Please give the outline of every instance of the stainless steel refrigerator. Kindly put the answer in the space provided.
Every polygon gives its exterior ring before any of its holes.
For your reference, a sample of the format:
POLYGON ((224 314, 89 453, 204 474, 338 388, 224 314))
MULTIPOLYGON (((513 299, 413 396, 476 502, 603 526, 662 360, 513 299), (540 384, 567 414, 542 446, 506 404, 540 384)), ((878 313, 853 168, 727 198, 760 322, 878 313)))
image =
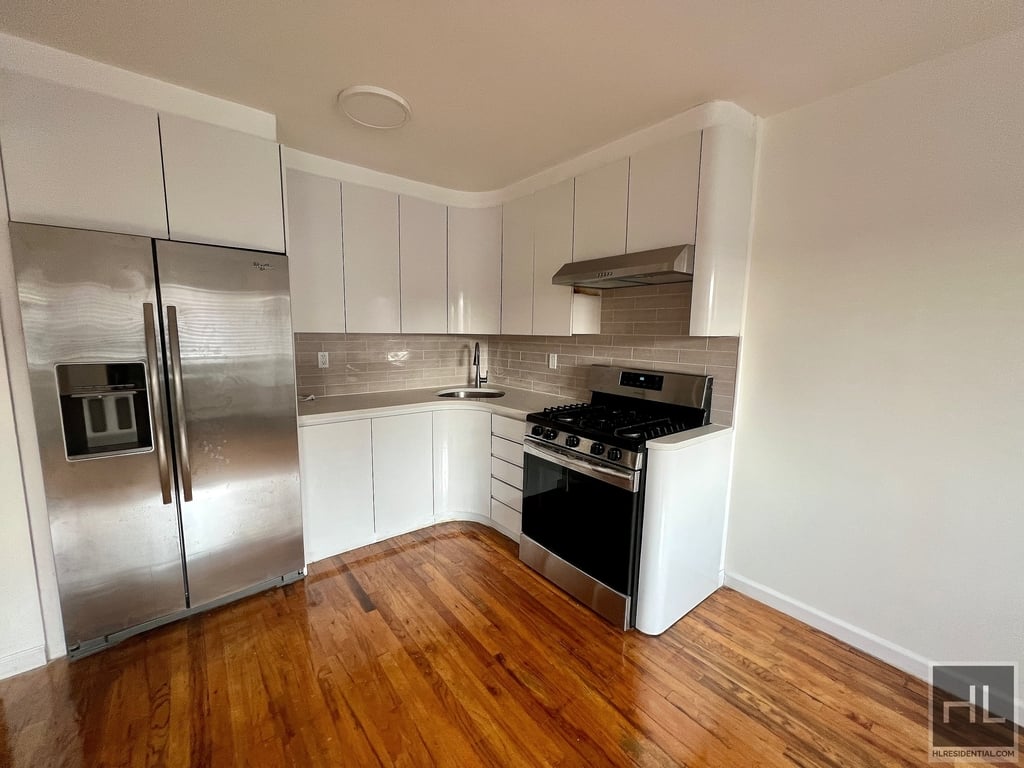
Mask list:
POLYGON ((71 654, 84 654, 143 629, 300 577, 304 568, 299 487, 295 388, 287 262, 283 255, 12 222, 10 228, 66 640, 71 654))

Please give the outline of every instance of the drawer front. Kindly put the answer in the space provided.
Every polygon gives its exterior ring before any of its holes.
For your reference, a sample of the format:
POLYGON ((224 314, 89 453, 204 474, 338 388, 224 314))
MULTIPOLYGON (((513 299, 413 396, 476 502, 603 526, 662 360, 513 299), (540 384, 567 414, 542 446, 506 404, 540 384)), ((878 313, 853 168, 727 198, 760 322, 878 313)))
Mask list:
POLYGON ((522 444, 524 436, 525 422, 494 414, 492 417, 492 434, 522 444))
POLYGON ((491 482, 491 494, 492 498, 497 500, 521 513, 522 511, 522 501, 523 495, 521 489, 515 488, 499 480, 492 477, 491 482))
POLYGON ((523 445, 496 436, 492 436, 491 441, 491 452, 492 456, 500 458, 517 466, 522 467, 523 463, 523 445))
POLYGON ((491 475, 509 485, 521 490, 523 486, 523 468, 498 458, 492 456, 491 461, 491 475))
POLYGON ((499 501, 491 499, 490 510, 491 508, 491 520, 517 535, 521 533, 521 525, 522 517, 520 513, 499 501))

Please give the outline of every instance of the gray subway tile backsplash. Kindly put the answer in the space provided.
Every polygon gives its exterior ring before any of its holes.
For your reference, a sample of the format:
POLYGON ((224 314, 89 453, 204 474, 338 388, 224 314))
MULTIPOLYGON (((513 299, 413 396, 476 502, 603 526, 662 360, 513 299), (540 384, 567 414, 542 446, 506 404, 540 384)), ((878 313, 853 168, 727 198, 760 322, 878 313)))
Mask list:
POLYGON ((731 425, 739 340, 734 337, 687 337, 690 283, 618 289, 603 292, 601 334, 560 337, 516 336, 463 336, 395 334, 295 334, 298 394, 323 396, 378 391, 469 385, 473 345, 478 341, 490 383, 533 390, 576 399, 587 399, 586 372, 589 365, 600 364, 711 375, 715 377, 712 417, 713 423, 731 425), (317 369, 317 352, 329 352, 330 369, 317 369), (558 354, 557 370, 548 369, 548 354, 558 354))

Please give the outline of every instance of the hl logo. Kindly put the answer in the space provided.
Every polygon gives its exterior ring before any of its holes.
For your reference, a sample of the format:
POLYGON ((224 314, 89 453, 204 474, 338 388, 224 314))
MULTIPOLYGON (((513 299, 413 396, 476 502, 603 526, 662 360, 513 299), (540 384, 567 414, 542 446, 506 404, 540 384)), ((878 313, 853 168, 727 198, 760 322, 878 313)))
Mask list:
MULTIPOLYGON (((950 716, 951 710, 956 707, 962 707, 969 710, 969 723, 977 723, 976 700, 976 685, 969 685, 969 697, 967 701, 943 701, 943 722, 947 724, 951 723, 950 716)), ((1006 718, 998 717, 991 717, 989 708, 990 696, 990 685, 982 685, 982 724, 1001 724, 1006 722, 1006 718)))
POLYGON ((1018 756, 1017 729, 1013 721, 1020 721, 1016 711, 1017 689, 1017 669, 1014 663, 995 663, 976 662, 959 664, 934 664, 931 670, 930 712, 930 762, 1008 763, 1016 761, 1018 756))

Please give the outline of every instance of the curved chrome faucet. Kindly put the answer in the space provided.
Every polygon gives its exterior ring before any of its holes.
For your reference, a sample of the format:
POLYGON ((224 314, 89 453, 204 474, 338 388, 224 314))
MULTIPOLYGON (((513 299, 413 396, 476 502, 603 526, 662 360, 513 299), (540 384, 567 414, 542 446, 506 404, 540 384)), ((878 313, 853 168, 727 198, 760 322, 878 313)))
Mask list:
POLYGON ((472 365, 474 368, 474 388, 480 388, 482 384, 486 384, 488 380, 487 375, 480 376, 480 346, 478 341, 474 345, 474 351, 472 365))

